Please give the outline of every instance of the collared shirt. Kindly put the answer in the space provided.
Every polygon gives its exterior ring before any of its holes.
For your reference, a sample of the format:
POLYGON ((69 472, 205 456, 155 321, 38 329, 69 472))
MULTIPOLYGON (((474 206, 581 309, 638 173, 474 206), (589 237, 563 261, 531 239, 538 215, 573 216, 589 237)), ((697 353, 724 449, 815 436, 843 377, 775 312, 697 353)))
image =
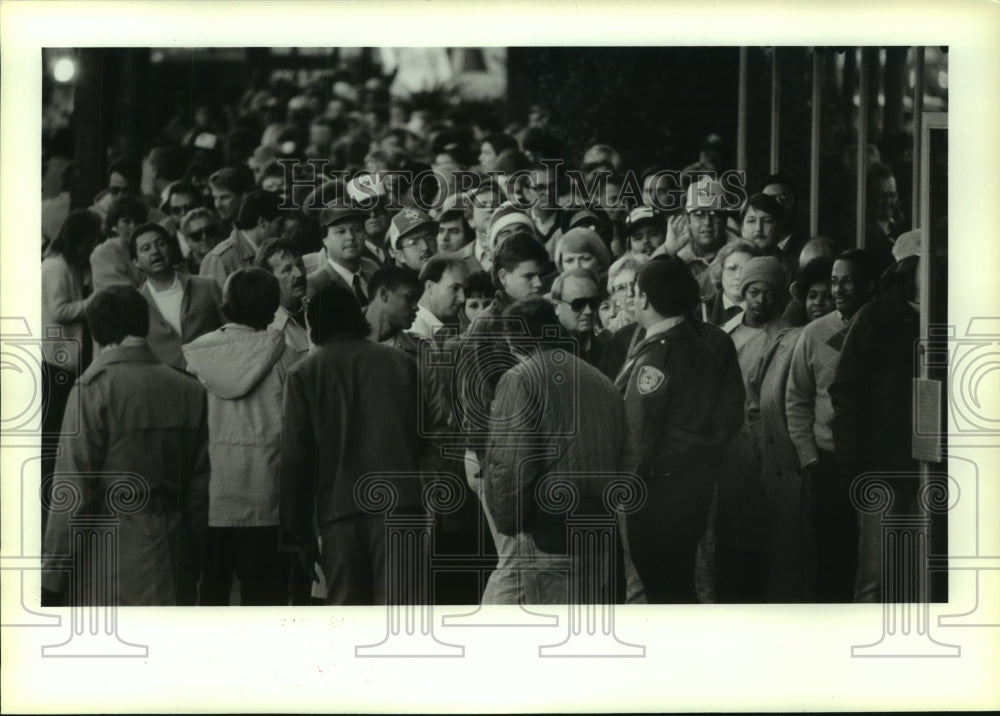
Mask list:
POLYGON ((653 336, 664 332, 684 321, 684 316, 677 316, 666 318, 654 324, 647 329, 645 337, 647 339, 653 336))
POLYGON ((101 353, 102 353, 119 348, 124 348, 142 346, 148 346, 146 338, 132 335, 128 335, 123 338, 121 342, 116 344, 111 344, 101 347, 101 353))
POLYGON ((435 331, 444 325, 431 311, 424 306, 418 304, 418 308, 416 317, 408 332, 426 339, 433 339, 435 331))
POLYGON ((484 256, 489 255, 490 257, 489 264, 492 265, 492 252, 482 247, 477 238, 474 242, 474 249, 473 254, 485 271, 488 263, 484 260, 484 256))
POLYGON ((385 252, 373 242, 366 240, 365 242, 365 246, 377 259, 380 263, 384 263, 386 260, 385 252))
POLYGON ((782 252, 784 252, 789 244, 793 235, 789 234, 777 243, 777 249, 782 252))
POLYGON ((738 307, 742 309, 744 308, 744 302, 737 302, 732 300, 723 292, 722 296, 723 300, 723 309, 726 310, 733 307, 738 307))
POLYGON ((247 233, 241 230, 238 229, 236 230, 246 241, 253 249, 255 255, 258 250, 258 246, 250 237, 247 233))
POLYGON ((161 290, 156 288, 152 281, 147 281, 150 294, 163 317, 179 337, 183 334, 181 320, 181 306, 183 299, 183 288, 175 272, 172 286, 161 290))
POLYGON ((269 329, 280 331, 284 334, 286 346, 302 355, 310 350, 310 344, 305 327, 294 320, 291 315, 284 307, 279 305, 269 329))
POLYGON ((328 257, 327 260, 329 264, 334 270, 346 283, 353 290, 355 276, 359 279, 362 291, 368 298, 367 287, 367 282, 359 270, 355 273, 350 272, 349 270, 328 257))

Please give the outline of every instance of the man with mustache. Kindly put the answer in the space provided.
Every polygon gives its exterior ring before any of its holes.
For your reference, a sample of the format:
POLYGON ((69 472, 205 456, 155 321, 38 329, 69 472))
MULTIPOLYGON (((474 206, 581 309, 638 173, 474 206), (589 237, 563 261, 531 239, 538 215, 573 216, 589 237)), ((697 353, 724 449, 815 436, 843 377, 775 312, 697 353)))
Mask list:
POLYGON ((287 346, 301 356, 308 352, 309 346, 304 317, 303 303, 307 290, 306 271, 298 245, 291 239, 280 238, 269 240, 259 249, 255 258, 255 266, 271 273, 278 281, 280 292, 280 302, 269 328, 283 332, 287 346))
POLYGON ((357 209, 340 207, 327 207, 320 212, 320 224, 324 231, 323 248, 320 252, 303 257, 305 264, 317 266, 307 276, 307 297, 311 298, 332 282, 352 290, 362 309, 369 303, 368 282, 378 268, 376 263, 361 256, 365 233, 364 226, 365 214, 357 209))
POLYGON ((148 223, 140 226, 131 234, 128 252, 133 263, 146 278, 139 290, 149 305, 150 318, 147 339, 150 349, 167 365, 183 370, 188 367, 180 346, 224 325, 221 310, 221 290, 217 283, 210 278, 189 275, 175 270, 174 263, 179 257, 173 256, 169 233, 161 225, 148 223))
POLYGON ((627 243, 628 253, 650 255, 663 244, 666 238, 666 218, 655 209, 645 206, 639 206, 631 211, 626 221, 627 243))
POLYGON ((438 224, 423 211, 413 208, 404 208, 393 217, 388 234, 391 255, 396 265, 410 271, 417 275, 434 253, 438 224))

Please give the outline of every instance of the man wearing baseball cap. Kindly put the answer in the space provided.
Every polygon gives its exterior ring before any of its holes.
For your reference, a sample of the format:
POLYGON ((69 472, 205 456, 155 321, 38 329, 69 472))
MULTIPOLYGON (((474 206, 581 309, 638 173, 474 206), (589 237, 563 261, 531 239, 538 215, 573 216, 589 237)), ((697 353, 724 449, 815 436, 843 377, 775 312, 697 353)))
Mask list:
POLYGON ((401 210, 392 219, 388 233, 390 253, 396 265, 417 274, 435 252, 435 241, 438 225, 429 215, 419 209, 407 207, 401 210))
POLYGON ((727 223, 730 212, 725 203, 724 192, 720 182, 703 177, 701 181, 693 183, 688 187, 686 209, 689 242, 679 249, 676 255, 687 265, 698 282, 703 300, 711 297, 715 292, 717 284, 721 276, 721 267, 716 260, 717 253, 727 241, 728 234, 727 223))
POLYGON ((663 244, 666 238, 666 220, 664 216, 653 208, 645 206, 639 206, 631 211, 626 221, 626 231, 627 241, 626 248, 628 253, 650 255, 663 244))
MULTIPOLYGON (((723 449, 717 484, 717 514, 715 528, 715 583, 717 600, 728 603, 755 603, 765 601, 767 581, 767 530, 764 492, 760 477, 760 463, 755 445, 758 437, 745 420, 743 426, 723 449)), ((745 308, 721 327, 733 340, 744 385, 748 384, 751 371, 772 340, 788 325, 781 314, 782 297, 787 290, 787 275, 778 257, 753 257, 743 267, 740 286, 745 308)))
POLYGON ((307 294, 310 298, 332 283, 336 283, 352 291, 363 309, 368 303, 367 282, 378 268, 377 264, 361 255, 365 234, 364 223, 366 214, 354 208, 326 207, 320 213, 320 224, 323 230, 323 248, 318 257, 318 266, 307 275, 307 294))
POLYGON ((391 263, 385 248, 386 235, 390 225, 390 217, 387 208, 387 193, 383 182, 371 173, 364 172, 357 175, 346 184, 346 193, 353 206, 366 214, 364 223, 365 241, 362 251, 362 256, 371 260, 380 266, 391 263))

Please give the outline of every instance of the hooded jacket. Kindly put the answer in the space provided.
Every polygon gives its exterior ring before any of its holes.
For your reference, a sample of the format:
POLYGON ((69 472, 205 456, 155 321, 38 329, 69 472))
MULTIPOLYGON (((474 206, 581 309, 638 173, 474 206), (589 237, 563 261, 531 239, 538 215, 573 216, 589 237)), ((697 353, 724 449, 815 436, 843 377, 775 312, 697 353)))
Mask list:
POLYGON ((229 323, 182 347, 189 370, 196 375, 208 391, 209 456, 212 470, 209 485, 209 527, 249 527, 278 525, 278 484, 282 423, 282 393, 287 371, 297 357, 293 351, 287 350, 283 334, 273 330, 259 331, 244 325, 229 323))

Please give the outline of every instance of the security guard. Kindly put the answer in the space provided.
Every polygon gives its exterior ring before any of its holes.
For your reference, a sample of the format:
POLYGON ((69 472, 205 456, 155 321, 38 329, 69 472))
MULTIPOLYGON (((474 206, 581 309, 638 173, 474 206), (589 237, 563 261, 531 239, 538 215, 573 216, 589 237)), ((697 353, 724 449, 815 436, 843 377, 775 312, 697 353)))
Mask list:
POLYGON ((742 382, 737 390, 726 367, 736 356, 730 340, 726 346, 704 333, 702 325, 688 316, 699 305, 699 286, 685 265, 674 257, 659 256, 642 267, 638 273, 635 306, 638 323, 645 331, 645 338, 633 349, 615 383, 624 393, 628 420, 639 445, 639 473, 647 484, 646 504, 628 519, 628 536, 633 559, 650 603, 690 603, 696 601, 694 578, 697 544, 704 530, 712 495, 715 450, 734 429, 730 406, 742 406, 742 382))

